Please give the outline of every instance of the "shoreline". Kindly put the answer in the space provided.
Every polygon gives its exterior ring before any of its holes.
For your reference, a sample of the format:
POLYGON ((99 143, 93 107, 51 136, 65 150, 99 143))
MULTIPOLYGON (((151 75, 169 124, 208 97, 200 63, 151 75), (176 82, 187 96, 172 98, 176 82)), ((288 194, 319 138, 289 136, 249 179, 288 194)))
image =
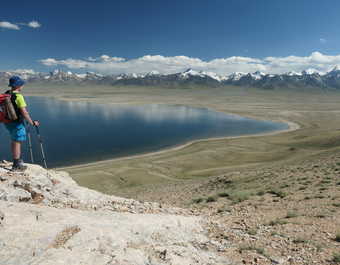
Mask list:
POLYGON ((281 120, 275 120, 277 122, 282 122, 288 124, 288 129, 280 130, 264 133, 254 134, 235 136, 218 137, 203 139, 199 139, 190 141, 186 143, 163 149, 158 151, 150 152, 134 155, 127 156, 116 158, 102 160, 86 163, 63 167, 57 167, 53 170, 64 170, 81 168, 90 167, 96 166, 112 162, 122 161, 139 158, 162 154, 168 152, 181 150, 194 144, 204 142, 223 140, 242 138, 251 137, 258 137, 271 136, 288 132, 296 131, 302 127, 297 123, 285 120, 279 119, 281 120))

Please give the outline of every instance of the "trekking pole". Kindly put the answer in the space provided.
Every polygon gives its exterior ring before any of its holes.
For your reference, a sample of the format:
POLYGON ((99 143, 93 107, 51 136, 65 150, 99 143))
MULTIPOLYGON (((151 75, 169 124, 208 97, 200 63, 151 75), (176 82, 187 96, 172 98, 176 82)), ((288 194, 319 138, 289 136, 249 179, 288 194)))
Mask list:
POLYGON ((31 133, 30 129, 30 125, 28 123, 27 128, 28 139, 29 149, 31 160, 32 165, 34 162, 33 152, 32 148, 31 133))
POLYGON ((43 150, 43 145, 39 129, 39 127, 35 125, 34 128, 35 126, 37 135, 40 145, 42 156, 45 169, 47 169, 47 165, 45 157, 44 148, 43 150))

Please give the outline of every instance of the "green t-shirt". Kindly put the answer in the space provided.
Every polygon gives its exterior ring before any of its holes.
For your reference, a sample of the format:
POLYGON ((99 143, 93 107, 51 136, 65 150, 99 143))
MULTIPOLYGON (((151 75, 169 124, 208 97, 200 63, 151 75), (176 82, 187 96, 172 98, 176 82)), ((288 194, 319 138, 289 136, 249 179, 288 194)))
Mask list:
POLYGON ((23 95, 16 91, 14 91, 12 92, 16 94, 16 98, 15 102, 18 108, 23 108, 27 106, 27 105, 24 99, 23 95))

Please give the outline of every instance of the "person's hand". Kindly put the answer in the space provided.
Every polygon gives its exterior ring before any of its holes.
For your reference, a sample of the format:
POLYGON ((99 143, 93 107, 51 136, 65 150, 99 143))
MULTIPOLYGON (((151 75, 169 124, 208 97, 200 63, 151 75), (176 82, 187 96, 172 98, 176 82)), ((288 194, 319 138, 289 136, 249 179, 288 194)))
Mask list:
POLYGON ((37 128, 40 124, 39 121, 35 120, 34 122, 33 120, 33 126, 37 126, 37 128))

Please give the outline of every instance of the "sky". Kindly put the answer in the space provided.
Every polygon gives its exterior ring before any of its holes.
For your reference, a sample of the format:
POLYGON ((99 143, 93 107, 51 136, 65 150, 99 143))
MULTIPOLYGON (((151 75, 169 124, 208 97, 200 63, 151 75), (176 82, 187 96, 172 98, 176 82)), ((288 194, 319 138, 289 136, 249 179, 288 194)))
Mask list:
POLYGON ((60 69, 80 73, 91 71, 105 74, 140 73, 155 71, 162 73, 175 73, 191 68, 195 70, 213 72, 224 75, 234 72, 252 72, 279 73, 312 69, 325 72, 340 64, 340 1, 332 0, 209 0, 137 0, 91 1, 87 0, 29 1, 5 1, 1 3, 0 24, 0 70, 30 69, 34 71, 44 72, 60 69))

